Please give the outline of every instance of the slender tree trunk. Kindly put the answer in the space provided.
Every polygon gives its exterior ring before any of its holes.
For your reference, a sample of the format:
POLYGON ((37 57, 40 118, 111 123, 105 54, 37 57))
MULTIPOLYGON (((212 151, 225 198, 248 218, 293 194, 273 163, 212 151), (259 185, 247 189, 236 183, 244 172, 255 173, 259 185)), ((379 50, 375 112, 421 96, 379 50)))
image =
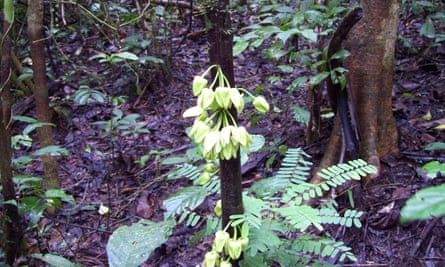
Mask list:
MULTIPOLYGON (((209 51, 210 63, 219 65, 233 88, 235 85, 233 66, 233 54, 232 49, 233 41, 233 37, 231 33, 231 26, 230 15, 228 11, 229 5, 229 0, 217 0, 212 7, 207 10, 207 15, 210 22, 210 28, 208 29, 209 51)), ((238 157, 233 159, 220 161, 221 169, 221 183, 222 215, 222 224, 224 228, 230 220, 230 216, 234 214, 243 214, 242 195, 241 166, 238 151, 238 157)), ((236 112, 232 111, 233 118, 236 118, 236 112)))
MULTIPOLYGON (((49 107, 49 102, 46 75, 45 52, 43 34, 43 0, 28 0, 28 31, 31 47, 31 56, 33 63, 34 82, 35 86, 34 94, 35 96, 37 117, 40 122, 51 122, 51 113, 49 107)), ((58 168, 56 158, 48 155, 42 157, 45 179, 45 185, 47 189, 55 189, 60 188, 60 183, 57 170, 58 168)), ((38 128, 38 133, 41 147, 49 146, 54 144, 52 129, 49 125, 38 128)))
MULTIPOLYGON (((10 63, 10 42, 9 33, 13 23, 13 0, 6 0, 4 3, 4 21, 3 28, 4 32, 2 42, 1 53, 1 61, 0 80, 1 84, 0 115, 0 152, 2 156, 0 158, 0 177, 2 188, 2 193, 4 201, 16 201, 11 162, 11 151, 10 132, 8 127, 11 117, 10 77, 11 72, 10 63)), ((4 204, 3 209, 2 223, 5 239, 1 241, 5 255, 5 262, 12 266, 14 262, 22 253, 22 231, 20 223, 20 218, 17 206, 10 204, 4 204)))

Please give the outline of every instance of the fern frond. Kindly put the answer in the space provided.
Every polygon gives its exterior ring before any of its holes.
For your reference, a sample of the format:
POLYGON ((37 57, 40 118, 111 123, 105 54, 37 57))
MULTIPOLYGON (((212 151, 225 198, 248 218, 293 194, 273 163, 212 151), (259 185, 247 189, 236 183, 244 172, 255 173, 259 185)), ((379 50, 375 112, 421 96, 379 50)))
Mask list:
POLYGON ((193 181, 198 179, 201 173, 201 172, 200 168, 191 164, 186 163, 177 167, 175 170, 170 172, 167 178, 168 180, 172 180, 186 178, 193 181))
POLYGON ((345 163, 338 164, 321 170, 316 174, 323 178, 327 181, 332 181, 331 185, 339 185, 343 183, 348 180, 354 179, 355 180, 359 180, 363 177, 369 174, 375 173, 377 171, 375 167, 369 164, 365 161, 361 159, 357 159, 355 160, 349 161, 345 163))
POLYGON ((356 257, 351 253, 351 249, 342 242, 338 241, 325 237, 319 237, 314 235, 308 234, 303 234, 299 236, 298 241, 295 242, 294 247, 295 250, 303 253, 319 255, 323 257, 329 257, 333 258, 339 256, 339 261, 343 261, 347 258, 352 261, 357 261, 356 257))
POLYGON ((311 157, 300 148, 289 148, 287 152, 275 177, 288 180, 293 183, 299 183, 306 180, 310 172, 311 167, 312 163, 304 159, 311 157))
POLYGON ((176 215, 184 214, 184 212, 188 213, 198 207, 205 199, 208 193, 207 189, 201 186, 190 186, 186 187, 171 195, 166 199, 164 201, 163 205, 166 210, 164 213, 164 218, 167 219, 176 215))
POLYGON ((361 217, 363 213, 362 211, 354 210, 346 210, 346 211, 342 217, 335 209, 325 208, 323 209, 319 209, 318 211, 318 215, 322 224, 334 224, 348 227, 352 227, 353 225, 358 228, 362 227, 361 226, 360 217, 361 217))
POLYGON ((191 212, 187 210, 185 210, 181 215, 178 221, 178 223, 181 223, 185 221, 185 224, 188 226, 194 227, 198 223, 201 218, 201 216, 195 212, 191 212))
POLYGON ((301 231, 305 231, 308 227, 312 225, 320 231, 324 229, 320 223, 320 218, 316 209, 306 205, 299 206, 292 206, 272 209, 276 212, 282 215, 289 224, 301 231))

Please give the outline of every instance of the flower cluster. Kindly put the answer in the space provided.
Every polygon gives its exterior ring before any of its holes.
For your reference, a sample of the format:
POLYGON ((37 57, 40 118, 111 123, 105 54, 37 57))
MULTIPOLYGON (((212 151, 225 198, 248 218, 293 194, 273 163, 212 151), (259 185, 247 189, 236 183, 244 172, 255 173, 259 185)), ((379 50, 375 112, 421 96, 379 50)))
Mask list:
POLYGON ((209 161, 213 161, 217 159, 229 159, 236 158, 240 147, 247 149, 253 141, 251 136, 244 127, 238 126, 236 120, 232 114, 233 109, 238 115, 244 110, 244 101, 242 92, 253 98, 253 104, 257 111, 266 113, 269 109, 269 105, 265 98, 261 96, 255 97, 246 90, 241 88, 231 88, 227 80, 219 66, 213 65, 201 76, 195 76, 192 87, 193 93, 197 97, 197 105, 186 110, 183 115, 185 117, 196 117, 189 135, 197 144, 202 144, 203 148, 203 157, 209 161), (212 68, 216 68, 216 74, 214 80, 209 87, 208 82, 204 77, 212 68), (215 85, 218 80, 218 86, 215 85))
POLYGON ((215 233, 215 236, 211 251, 206 253, 203 263, 203 267, 212 267, 216 266, 223 267, 229 267, 233 265, 229 261, 239 259, 244 248, 248 245, 249 241, 248 236, 247 238, 248 232, 247 224, 243 224, 241 232, 241 236, 237 238, 237 233, 236 231, 237 227, 234 227, 235 232, 233 238, 231 238, 228 232, 224 230, 221 230, 215 233))

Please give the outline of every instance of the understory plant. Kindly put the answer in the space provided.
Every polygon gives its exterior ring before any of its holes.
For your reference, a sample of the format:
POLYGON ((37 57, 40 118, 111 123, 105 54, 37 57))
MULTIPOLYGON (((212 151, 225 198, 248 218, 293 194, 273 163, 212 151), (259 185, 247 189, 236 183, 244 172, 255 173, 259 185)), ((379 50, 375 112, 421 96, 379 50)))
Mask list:
MULTIPOLYGON (((445 184, 434 186, 432 186, 419 190, 415 195, 408 199, 401 211, 400 222, 403 223, 418 220, 423 220, 430 219, 434 217, 440 217, 445 215, 445 184)), ((445 176, 445 164, 438 161, 430 161, 422 166, 419 171, 419 175, 429 180, 433 180, 441 176, 445 176)), ((428 145, 423 149, 428 151, 437 150, 435 151, 445 150, 445 143, 441 142, 436 142, 428 145)))
POLYGON ((167 180, 188 178, 192 184, 181 189, 164 200, 164 222, 154 222, 142 220, 132 225, 118 228, 111 236, 107 245, 107 250, 110 266, 137 266, 146 260, 156 247, 167 241, 176 224, 183 223, 189 226, 195 226, 202 220, 206 220, 206 227, 195 234, 189 242, 194 243, 200 242, 204 236, 214 234, 214 241, 210 250, 203 256, 203 266, 231 266, 232 260, 239 260, 240 266, 269 266, 276 263, 286 266, 294 266, 300 264, 328 264, 322 259, 338 257, 340 263, 346 260, 355 261, 355 257, 344 243, 336 240, 327 234, 322 235, 325 224, 332 224, 348 227, 360 227, 362 212, 355 210, 347 210, 341 213, 337 212, 335 201, 324 201, 322 206, 316 208, 303 204, 310 199, 323 197, 325 193, 352 180, 356 180, 377 170, 362 160, 356 160, 321 170, 319 175, 325 178, 325 182, 315 185, 306 182, 312 165, 307 154, 301 148, 288 148, 279 170, 274 176, 262 179, 254 184, 244 192, 243 199, 245 209, 243 214, 232 215, 230 224, 221 230, 221 202, 218 198, 220 186, 218 175, 219 159, 237 157, 235 151, 241 148, 242 163, 247 162, 248 153, 259 150, 264 144, 264 137, 249 134, 244 127, 234 124, 228 109, 234 107, 239 115, 244 107, 243 93, 252 98, 253 104, 257 111, 266 112, 270 107, 262 96, 254 96, 244 89, 230 88, 225 82, 225 78, 218 66, 211 66, 203 75, 194 77, 193 92, 197 98, 197 105, 185 111, 184 117, 197 117, 188 133, 196 145, 187 152, 185 157, 165 161, 174 163, 178 166, 167 175, 167 180), (214 67, 217 74, 210 86, 204 76, 214 67), (200 207, 207 201, 215 203, 213 212, 203 211, 200 207))

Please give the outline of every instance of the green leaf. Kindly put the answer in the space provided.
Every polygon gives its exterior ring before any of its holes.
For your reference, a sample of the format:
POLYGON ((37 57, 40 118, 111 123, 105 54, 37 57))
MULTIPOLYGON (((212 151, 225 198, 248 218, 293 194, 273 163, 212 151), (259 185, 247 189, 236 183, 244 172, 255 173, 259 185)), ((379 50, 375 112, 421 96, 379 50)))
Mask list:
POLYGON ((346 50, 343 49, 333 54, 330 59, 333 60, 337 59, 339 60, 343 60, 351 54, 346 50))
POLYGON ((66 193, 63 190, 59 189, 48 189, 45 193, 45 198, 58 198, 62 200, 68 202, 72 204, 75 204, 75 200, 74 200, 73 196, 66 193))
POLYGON ((293 206, 273 209, 277 212, 284 216, 289 223, 296 228, 304 232, 310 225, 312 225, 321 231, 323 228, 320 223, 320 218, 318 215, 318 211, 310 206, 303 205, 301 206, 293 206))
POLYGON ((310 112, 307 110, 303 108, 298 105, 293 105, 292 108, 294 111, 294 119, 298 122, 305 124, 307 127, 310 119, 310 112))
POLYGON ((304 76, 300 77, 299 77, 293 80, 291 84, 288 88, 289 91, 292 92, 295 90, 301 89, 308 80, 308 77, 304 76))
POLYGON ((174 222, 170 220, 156 223, 151 221, 142 220, 129 226, 123 226, 118 228, 110 237, 107 243, 106 249, 108 257, 109 265, 112 267, 134 267, 138 266, 148 259, 151 253, 158 247, 167 241, 168 238, 171 234, 174 226, 174 222))
POLYGON ((445 143, 443 142, 435 142, 431 143, 426 146, 425 146, 424 150, 445 150, 445 143))
POLYGON ((138 56, 133 53, 129 52, 122 52, 118 53, 112 55, 114 56, 122 59, 133 60, 138 60, 139 58, 138 56))
POLYGON ((52 123, 39 122, 35 122, 37 123, 34 123, 27 125, 23 131, 23 134, 27 135, 29 134, 36 129, 45 126, 50 126, 55 127, 56 125, 52 123))
POLYGON ((417 220, 422 220, 429 219, 433 217, 440 217, 445 215, 445 184, 426 188, 419 191, 412 197, 408 200, 404 206, 401 211, 401 215, 400 219, 401 223, 417 220))
POLYGON ((428 38, 434 38, 435 36, 435 30, 434 26, 432 22, 425 22, 422 26, 420 30, 420 34, 428 38))
POLYGON ((61 256, 50 254, 31 254, 32 257, 39 259, 47 263, 51 266, 62 267, 78 267, 82 266, 81 264, 77 264, 72 262, 65 258, 61 256))
POLYGON ((249 47, 249 42, 245 40, 239 40, 241 41, 237 41, 233 47, 233 55, 234 57, 240 54, 249 47))
POLYGON ((56 156, 65 155, 63 156, 69 155, 69 151, 64 148, 60 146, 56 145, 52 145, 50 146, 44 147, 39 149, 32 153, 33 156, 38 156, 47 155, 56 156))
POLYGON ((426 173, 426 176, 432 179, 436 178, 438 175, 439 174, 445 175, 445 163, 441 163, 438 161, 431 161, 423 166, 420 171, 426 173))
POLYGON ((316 42, 317 40, 317 34, 313 31, 315 30, 310 29, 306 29, 302 31, 301 30, 301 35, 305 38, 311 42, 316 42))
POLYGON ((315 75, 316 76, 311 77, 310 82, 310 88, 313 88, 314 86, 319 84, 329 76, 331 74, 328 72, 321 72, 315 75))

